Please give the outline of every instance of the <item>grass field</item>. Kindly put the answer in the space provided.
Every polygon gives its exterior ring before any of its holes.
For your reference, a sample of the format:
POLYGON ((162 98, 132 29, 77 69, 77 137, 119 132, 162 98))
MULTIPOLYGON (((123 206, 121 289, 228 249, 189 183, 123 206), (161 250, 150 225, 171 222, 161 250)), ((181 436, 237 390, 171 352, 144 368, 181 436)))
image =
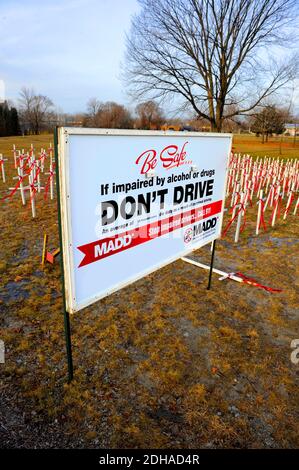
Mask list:
MULTIPOLYGON (((269 142, 263 144, 261 137, 257 137, 253 135, 245 134, 235 134, 233 140, 233 148, 235 152, 248 153, 254 156, 265 156, 289 158, 299 158, 299 140, 298 136, 295 145, 293 137, 289 137, 283 136, 281 141, 281 136, 269 138, 269 142)), ((34 136, 14 137, 0 138, 0 153, 4 153, 6 155, 11 155, 12 144, 16 144, 17 148, 28 148, 32 142, 37 148, 44 147, 48 148, 50 142, 54 143, 52 134, 46 134, 44 135, 34 136)))
POLYGON ((294 138, 292 137, 283 136, 271 137, 268 142, 262 143, 262 138, 254 135, 244 134, 235 134, 233 141, 233 147, 235 152, 242 153, 247 153, 253 156, 262 156, 290 158, 299 158, 299 137, 296 138, 296 142, 294 144, 294 138))
MULTIPOLYGON (((233 244, 231 230, 224 239, 217 242, 215 266, 228 272, 240 271, 264 284, 282 289, 281 293, 273 293, 229 280, 221 281, 213 275, 213 289, 207 292, 207 272, 178 261, 94 304, 71 318, 75 372, 74 382, 66 384, 66 366, 59 262, 42 269, 40 263, 44 231, 48 233, 50 248, 58 247, 58 235, 56 201, 37 199, 37 218, 32 220, 29 204, 23 208, 18 195, 1 202, 0 219, 0 338, 6 342, 6 363, 0 365, 0 447, 185 448, 249 447, 284 448, 299 446, 299 368, 290 361, 290 342, 299 336, 298 280, 299 253, 298 246, 299 218, 290 214, 285 222, 280 218, 275 227, 257 237, 253 235, 256 209, 249 209, 246 228, 238 245, 233 244)), ((0 151, 12 160, 11 149, 14 142, 20 147, 48 147, 51 137, 46 136, 0 139, 0 151)), ((208 264, 211 252, 208 246, 194 253, 193 258, 208 264)), ((6 194, 15 171, 6 164, 8 181, 4 186, 0 177, 0 196, 6 194)), ((235 143, 249 150, 250 139, 238 135, 235 143)))

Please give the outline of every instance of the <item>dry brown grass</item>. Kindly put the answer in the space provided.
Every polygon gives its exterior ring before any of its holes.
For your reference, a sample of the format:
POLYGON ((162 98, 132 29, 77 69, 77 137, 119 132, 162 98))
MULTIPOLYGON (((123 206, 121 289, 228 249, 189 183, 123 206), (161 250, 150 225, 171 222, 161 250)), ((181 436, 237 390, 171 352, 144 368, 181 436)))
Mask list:
POLYGON ((262 156, 288 158, 299 158, 299 138, 297 137, 294 142, 294 138, 289 136, 277 136, 269 137, 268 142, 262 143, 262 137, 257 137, 251 134, 235 134, 233 140, 233 148, 235 152, 249 154, 253 156, 262 156))

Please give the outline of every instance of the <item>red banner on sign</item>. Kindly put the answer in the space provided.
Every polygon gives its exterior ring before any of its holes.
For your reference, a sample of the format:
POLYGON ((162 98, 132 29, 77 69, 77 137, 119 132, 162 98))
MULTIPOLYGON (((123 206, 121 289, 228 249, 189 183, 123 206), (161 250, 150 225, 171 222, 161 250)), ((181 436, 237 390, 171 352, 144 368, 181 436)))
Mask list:
POLYGON ((114 236, 99 240, 77 247, 84 255, 84 257, 78 267, 81 267, 141 244, 179 229, 185 226, 193 224, 199 221, 217 214, 221 212, 222 204, 222 200, 175 215, 169 217, 122 233, 114 236))

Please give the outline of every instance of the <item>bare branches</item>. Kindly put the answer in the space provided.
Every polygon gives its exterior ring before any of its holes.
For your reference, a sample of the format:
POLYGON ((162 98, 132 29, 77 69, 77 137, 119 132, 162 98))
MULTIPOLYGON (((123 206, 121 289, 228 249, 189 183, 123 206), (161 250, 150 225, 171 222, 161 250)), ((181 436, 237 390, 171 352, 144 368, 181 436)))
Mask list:
POLYGON ((40 133, 41 128, 45 122, 53 107, 53 103, 47 96, 35 94, 34 90, 24 87, 21 90, 19 99, 20 107, 21 117, 26 127, 36 134, 40 133))
POLYGON ((84 124, 88 127, 109 128, 120 128, 127 129, 132 127, 133 123, 130 111, 120 104, 113 102, 107 102, 103 103, 95 98, 91 98, 87 103, 88 113, 85 118, 84 124))
POLYGON ((164 118, 162 110, 156 102, 150 100, 141 103, 137 105, 135 110, 137 115, 137 122, 138 128, 145 129, 159 128, 163 124, 164 118))
POLYGON ((101 107, 101 102, 96 98, 90 98, 87 104, 87 111, 90 117, 95 118, 101 107))
POLYGON ((126 82, 131 92, 139 100, 145 97, 163 99, 168 96, 177 96, 183 99, 197 115, 210 121, 213 129, 221 130, 222 120, 251 110, 286 84, 296 74, 297 61, 293 56, 290 62, 285 60, 278 66, 265 51, 280 53, 283 48, 291 44, 291 31, 294 26, 289 22, 299 11, 299 6, 297 0, 159 0, 139 0, 142 7, 141 13, 133 18, 131 32, 127 39, 126 82), (233 105, 234 113, 225 111, 228 105, 233 105))

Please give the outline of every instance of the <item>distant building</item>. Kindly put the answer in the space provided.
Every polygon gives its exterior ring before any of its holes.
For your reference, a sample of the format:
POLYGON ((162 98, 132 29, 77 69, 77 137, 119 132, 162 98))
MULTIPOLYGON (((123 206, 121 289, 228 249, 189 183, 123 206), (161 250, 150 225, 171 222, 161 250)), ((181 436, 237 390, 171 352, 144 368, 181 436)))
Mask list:
POLYGON ((299 136, 299 123, 288 123, 284 125, 285 129, 284 133, 285 135, 296 136, 294 135, 299 136))
POLYGON ((188 124, 165 124, 161 126, 161 130, 166 131, 187 131, 191 132, 198 131, 194 127, 188 124))
POLYGON ((165 124, 161 126, 161 130, 166 131, 180 131, 181 129, 181 125, 179 124, 175 125, 171 124, 167 125, 169 124, 165 124))

